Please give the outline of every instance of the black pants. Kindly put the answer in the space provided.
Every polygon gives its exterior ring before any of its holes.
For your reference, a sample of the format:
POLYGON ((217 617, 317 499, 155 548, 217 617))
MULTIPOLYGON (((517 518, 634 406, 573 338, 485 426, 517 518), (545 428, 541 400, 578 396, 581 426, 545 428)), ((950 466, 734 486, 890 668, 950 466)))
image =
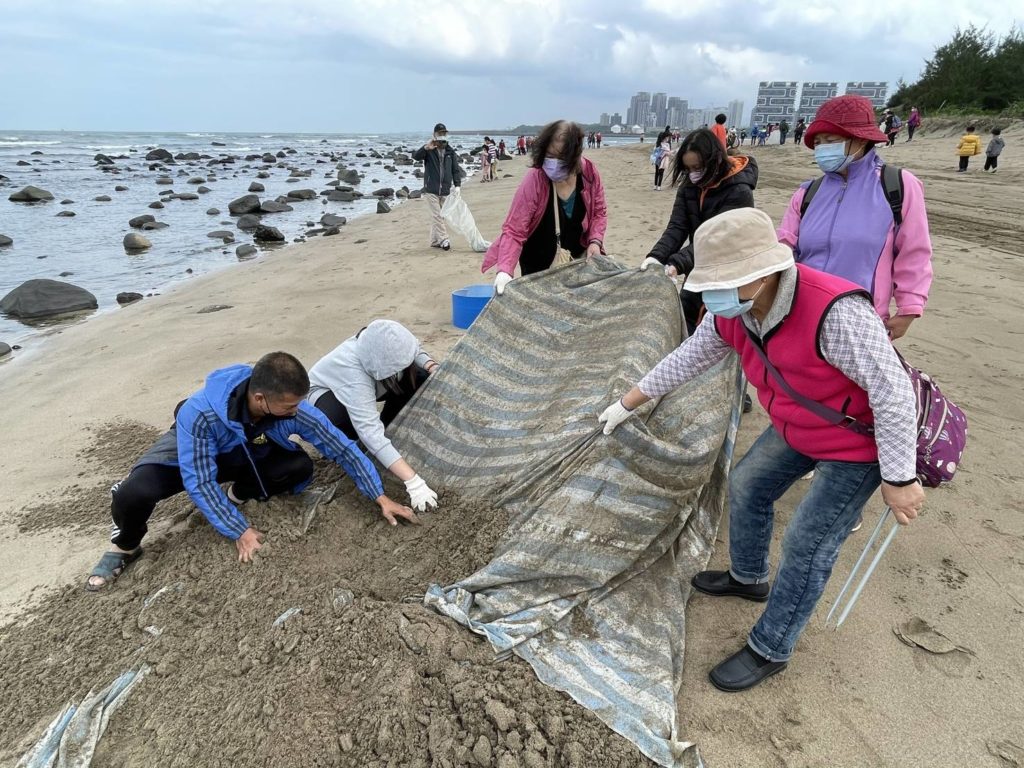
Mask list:
POLYGON ((968 168, 968 164, 971 156, 961 156, 959 159, 959 171, 966 171, 968 168))
POLYGON ((887 142, 886 146, 894 146, 897 138, 898 132, 894 131, 887 134, 887 142))
MULTIPOLYGON (((135 467, 125 479, 112 488, 111 514, 114 528, 111 540, 120 549, 132 550, 139 546, 148 529, 148 521, 157 503, 185 491, 179 467, 174 465, 144 464, 135 467)), ((217 482, 234 482, 233 495, 242 500, 268 497, 291 491, 308 481, 314 470, 313 462, 303 450, 291 451, 272 443, 267 453, 255 461, 259 477, 254 472, 241 447, 217 457, 217 482)))
POLYGON ((780 131, 780 144, 785 144, 788 133, 787 131, 780 131))
POLYGON ((996 169, 998 164, 998 156, 986 155, 986 159, 984 167, 984 170, 996 169))
POLYGON ((664 169, 660 167, 656 167, 654 177, 654 186, 661 186, 663 180, 664 174, 664 169))
POLYGON ((912 140, 914 133, 916 129, 916 125, 912 125, 908 124, 907 129, 908 127, 908 142, 912 140))
MULTIPOLYGON (((413 382, 403 381, 400 392, 389 391, 383 396, 378 398, 378 402, 383 402, 384 406, 380 415, 381 420, 385 427, 389 425, 417 391, 426 381, 429 376, 425 370, 416 367, 413 382)), ((317 399, 315 405, 326 416, 330 422, 352 440, 359 442, 359 436, 350 418, 346 408, 337 398, 332 391, 328 390, 317 399)))

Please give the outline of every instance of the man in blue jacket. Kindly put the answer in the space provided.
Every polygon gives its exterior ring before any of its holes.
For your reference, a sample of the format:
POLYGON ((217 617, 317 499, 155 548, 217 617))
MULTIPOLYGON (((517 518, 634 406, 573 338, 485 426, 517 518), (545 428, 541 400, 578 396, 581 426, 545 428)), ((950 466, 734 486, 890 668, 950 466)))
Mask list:
POLYGON ((141 541, 147 531, 147 522, 158 502, 185 490, 219 534, 235 541, 240 562, 250 562, 264 537, 250 524, 238 506, 252 499, 265 500, 280 493, 300 493, 310 482, 314 469, 312 460, 290 436, 296 433, 345 470, 363 494, 374 500, 389 523, 395 525, 398 517, 417 523, 416 513, 385 496, 380 477, 370 460, 318 410, 304 401, 310 385, 306 370, 295 357, 282 351, 264 355, 254 366, 234 365, 210 373, 203 388, 178 406, 174 424, 133 467, 126 479, 112 487, 113 549, 104 554, 87 581, 86 588, 94 592, 110 584, 132 562, 142 555, 141 541), (230 482, 225 491, 219 483, 230 482))

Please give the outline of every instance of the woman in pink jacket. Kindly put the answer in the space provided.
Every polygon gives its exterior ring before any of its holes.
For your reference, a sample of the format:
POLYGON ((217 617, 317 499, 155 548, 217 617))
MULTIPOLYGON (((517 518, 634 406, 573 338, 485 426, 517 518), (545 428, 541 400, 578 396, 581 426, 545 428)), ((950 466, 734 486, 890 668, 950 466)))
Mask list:
POLYGON ((568 250, 574 259, 604 253, 603 241, 607 223, 606 204, 602 183, 596 167, 582 155, 585 134, 580 126, 574 122, 559 120, 545 126, 533 144, 532 165, 517 189, 500 235, 486 252, 481 271, 485 272, 496 265, 498 271, 495 281, 496 291, 500 296, 513 277, 517 264, 523 276, 545 270, 552 265, 559 247, 568 250), (556 243, 556 209, 560 242, 556 243))
POLYGON ((875 308, 894 340, 904 335, 912 321, 923 314, 932 281, 932 250, 922 184, 910 171, 900 169, 902 223, 897 224, 881 180, 883 162, 873 149, 888 138, 877 129, 877 121, 870 101, 862 96, 842 95, 823 103, 803 137, 806 145, 814 150, 816 162, 825 175, 807 207, 802 204, 812 181, 804 182, 794 194, 778 230, 779 240, 792 248, 797 262, 848 279, 870 292, 875 308))

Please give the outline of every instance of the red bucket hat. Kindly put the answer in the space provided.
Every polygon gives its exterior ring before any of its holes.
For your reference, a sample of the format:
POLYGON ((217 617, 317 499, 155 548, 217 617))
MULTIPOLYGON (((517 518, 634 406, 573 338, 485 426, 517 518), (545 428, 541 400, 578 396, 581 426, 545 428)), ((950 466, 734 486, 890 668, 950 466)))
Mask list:
POLYGON ((813 138, 817 133, 833 133, 852 138, 857 138, 875 142, 887 142, 887 136, 878 130, 873 106, 868 98, 857 95, 846 94, 832 98, 824 103, 818 110, 815 118, 808 127, 804 135, 805 146, 814 149, 813 138))

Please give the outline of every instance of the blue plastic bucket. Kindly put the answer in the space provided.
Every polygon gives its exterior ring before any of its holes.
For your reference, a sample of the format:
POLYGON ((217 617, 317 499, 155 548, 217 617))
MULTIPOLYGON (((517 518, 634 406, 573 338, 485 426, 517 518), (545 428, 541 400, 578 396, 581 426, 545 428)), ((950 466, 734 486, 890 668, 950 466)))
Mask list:
POLYGON ((467 329, 482 311, 494 294, 494 286, 489 284, 472 285, 453 291, 452 296, 452 323, 456 328, 467 329))

